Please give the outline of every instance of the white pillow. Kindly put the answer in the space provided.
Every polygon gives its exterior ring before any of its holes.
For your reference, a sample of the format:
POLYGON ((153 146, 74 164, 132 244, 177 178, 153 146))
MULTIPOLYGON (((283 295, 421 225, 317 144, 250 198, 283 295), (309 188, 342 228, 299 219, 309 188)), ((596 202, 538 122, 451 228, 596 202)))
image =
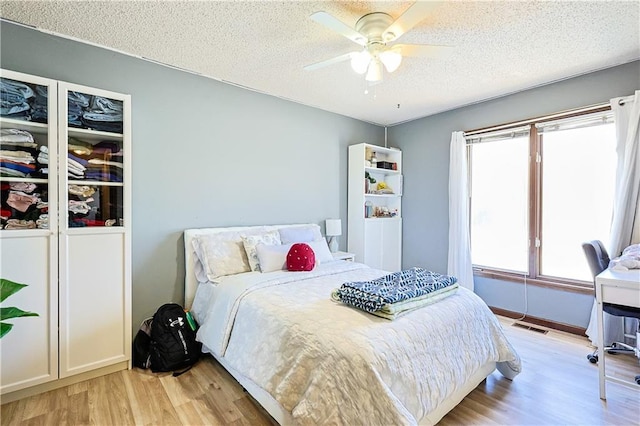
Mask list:
POLYGON ((238 230, 218 233, 199 235, 193 238, 192 244, 196 255, 203 267, 204 273, 209 281, 215 282, 217 278, 228 275, 232 275, 251 271, 242 240, 242 235, 238 230))
MULTIPOLYGON (((278 245, 271 245, 257 244, 256 250, 260 265, 261 272, 270 272, 278 270, 286 270, 287 255, 294 243, 278 245)), ((335 260, 328 247, 326 240, 322 240, 307 242, 305 244, 309 245, 314 252, 317 264, 330 262, 335 260)))
POLYGON ((267 245, 281 245, 280 235, 277 230, 272 230, 274 231, 265 232, 261 234, 242 236, 243 244, 250 267, 252 271, 259 271, 261 270, 259 261, 256 250, 256 246, 260 244, 267 245))
POLYGON ((330 262, 335 260, 329 248, 325 239, 324 238, 316 241, 305 242, 313 249, 316 258, 316 262, 321 264, 322 263, 330 262))
POLYGON ((280 228, 279 231, 280 237, 282 244, 285 244, 301 242, 308 242, 322 239, 319 225, 302 225, 300 226, 295 226, 280 228))
MULTIPOLYGON (((196 278, 199 283, 207 282, 208 278, 205 270, 197 254, 196 255, 193 259, 193 265, 196 278)), ((192 244, 195 249, 195 245, 192 240, 192 244)))
POLYGON ((263 273, 286 269, 286 265, 287 255, 290 249, 293 244, 271 245, 257 244, 256 250, 260 265, 260 269, 263 273))

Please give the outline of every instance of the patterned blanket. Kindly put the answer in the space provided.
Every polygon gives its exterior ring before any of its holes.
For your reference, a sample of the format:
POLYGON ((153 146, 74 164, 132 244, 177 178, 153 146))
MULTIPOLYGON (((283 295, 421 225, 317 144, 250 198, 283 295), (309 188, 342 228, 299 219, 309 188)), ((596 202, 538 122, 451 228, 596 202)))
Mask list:
POLYGON ((347 282, 343 283, 340 288, 336 290, 335 294, 342 302, 371 313, 379 312, 387 305, 391 305, 411 299, 415 299, 446 288, 453 285, 457 282, 457 278, 414 267, 410 269, 397 272, 369 281, 347 282))

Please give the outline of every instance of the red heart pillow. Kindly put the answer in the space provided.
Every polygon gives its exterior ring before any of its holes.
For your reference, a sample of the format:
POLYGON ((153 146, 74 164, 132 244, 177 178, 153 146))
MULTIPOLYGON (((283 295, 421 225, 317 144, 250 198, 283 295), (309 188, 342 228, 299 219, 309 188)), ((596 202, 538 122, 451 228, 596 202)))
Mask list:
POLYGON ((311 271, 315 266, 316 261, 314 252, 308 244, 302 243, 294 243, 291 247, 287 255, 287 271, 311 271))

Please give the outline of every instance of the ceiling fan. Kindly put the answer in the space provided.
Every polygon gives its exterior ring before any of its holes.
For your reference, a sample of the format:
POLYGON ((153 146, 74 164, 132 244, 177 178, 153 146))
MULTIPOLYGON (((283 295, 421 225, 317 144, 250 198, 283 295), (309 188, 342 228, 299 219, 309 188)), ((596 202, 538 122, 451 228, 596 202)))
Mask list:
POLYGON ((439 6, 442 2, 428 1, 416 1, 398 18, 394 21, 392 17, 386 13, 380 12, 369 13, 363 16, 356 22, 355 29, 351 27, 324 11, 315 12, 309 17, 314 21, 340 34, 363 47, 360 51, 351 52, 323 61, 305 66, 304 69, 310 71, 341 62, 350 60, 353 70, 359 74, 365 74, 365 80, 371 84, 380 83, 383 79, 383 65, 387 72, 392 73, 400 66, 403 56, 424 56, 433 57, 450 48, 450 46, 403 44, 392 44, 404 34, 425 18, 430 11, 439 6))

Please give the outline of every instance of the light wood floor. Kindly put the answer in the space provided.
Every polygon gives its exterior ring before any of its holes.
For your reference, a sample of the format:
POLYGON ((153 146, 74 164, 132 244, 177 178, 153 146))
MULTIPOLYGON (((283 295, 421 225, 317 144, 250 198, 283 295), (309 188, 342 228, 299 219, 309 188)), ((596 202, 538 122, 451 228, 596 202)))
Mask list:
MULTIPOLYGON (((137 369, 119 372, 3 405, 1 409, 1 425, 12 425, 274 425, 273 421, 214 359, 208 356, 190 371, 175 379, 168 373, 155 374, 137 369)), ((640 385, 636 391, 614 384, 607 384, 607 402, 599 400, 597 367, 586 360, 586 355, 591 349, 586 339, 564 333, 551 331, 544 334, 511 326, 512 320, 501 319, 508 337, 522 358, 524 371, 511 382, 495 371, 441 421, 440 425, 478 424, 491 425, 640 425, 640 385)), ((637 359, 627 355, 606 358, 608 373, 630 378, 640 373, 637 359)))

